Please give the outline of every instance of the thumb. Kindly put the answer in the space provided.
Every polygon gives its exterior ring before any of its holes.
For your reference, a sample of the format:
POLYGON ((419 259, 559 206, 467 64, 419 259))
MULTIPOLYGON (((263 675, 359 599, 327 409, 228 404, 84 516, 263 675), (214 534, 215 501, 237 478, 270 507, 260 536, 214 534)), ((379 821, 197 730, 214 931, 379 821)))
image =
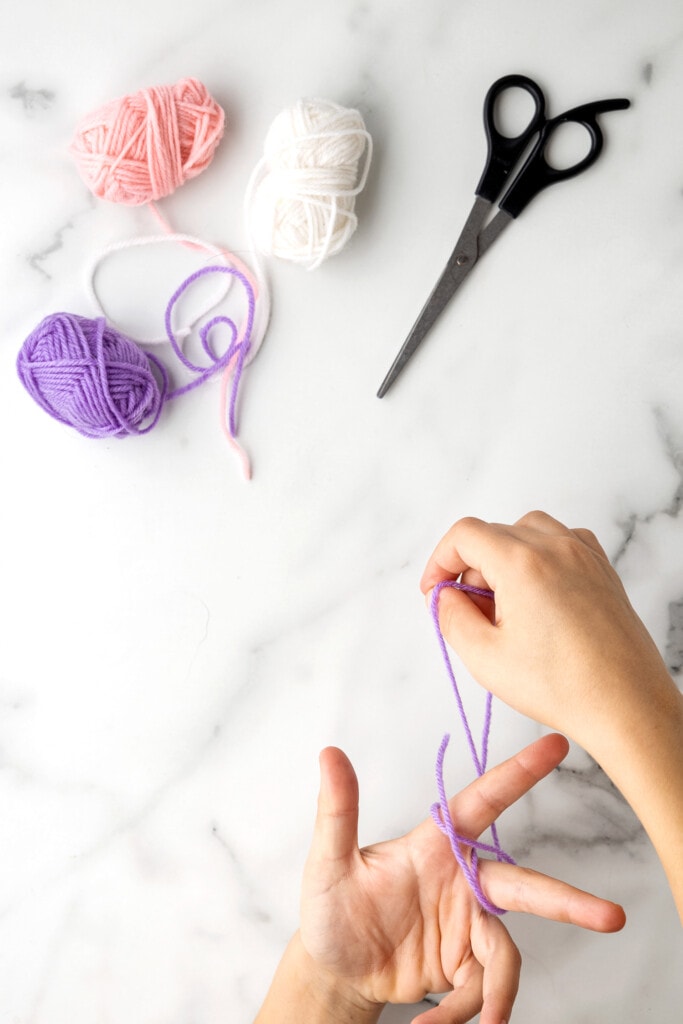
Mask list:
MULTIPOLYGON (((489 620, 490 608, 485 610, 465 592, 445 585, 436 596, 439 627, 444 638, 474 674, 484 666, 486 658, 498 638, 496 626, 489 620)), ((433 589, 426 596, 428 607, 432 608, 434 593, 433 589)))
POLYGON ((351 763, 344 752, 334 747, 328 747, 320 753, 320 787, 316 820, 309 858, 309 867, 324 868, 327 884, 331 885, 346 873, 349 860, 358 850, 358 813, 359 793, 357 777, 351 763))

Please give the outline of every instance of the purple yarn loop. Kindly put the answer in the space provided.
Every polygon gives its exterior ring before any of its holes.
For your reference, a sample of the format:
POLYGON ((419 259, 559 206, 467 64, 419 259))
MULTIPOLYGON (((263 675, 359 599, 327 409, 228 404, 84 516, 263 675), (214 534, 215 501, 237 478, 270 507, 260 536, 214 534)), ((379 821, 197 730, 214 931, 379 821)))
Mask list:
POLYGON ((246 358, 250 350, 255 313, 255 294, 252 285, 242 272, 231 266, 219 265, 206 265, 186 278, 171 297, 165 310, 165 327, 167 336, 177 358, 192 372, 198 374, 196 379, 170 392, 168 400, 182 395, 202 384, 206 379, 218 371, 226 368, 235 360, 228 410, 228 422, 231 436, 236 436, 236 401, 246 358), (245 289, 247 300, 247 317, 241 340, 238 340, 238 329, 233 319, 224 315, 215 316, 200 328, 200 340, 204 351, 212 363, 206 368, 194 363, 186 356, 176 338, 172 325, 173 309, 187 289, 200 278, 211 273, 227 274, 237 279, 245 289), (209 339, 210 332, 220 324, 228 328, 231 340, 223 355, 217 357, 209 339))
MULTIPOLYGON (((440 745, 436 762, 436 779, 439 802, 432 804, 431 815, 436 825, 448 839, 455 858, 474 895, 482 907, 490 913, 499 916, 507 912, 491 902, 483 891, 479 878, 479 864, 478 851, 494 855, 498 861, 510 864, 516 863, 501 847, 495 823, 491 825, 492 845, 460 834, 457 830, 450 811, 444 783, 443 766, 445 755, 451 737, 446 733, 440 745), (468 848, 471 852, 469 859, 462 847, 468 848)), ((447 587, 489 598, 494 596, 492 591, 467 585, 454 581, 442 581, 435 586, 432 593, 430 609, 443 659, 449 677, 472 760, 478 776, 482 776, 487 770, 488 748, 492 710, 492 694, 487 692, 480 750, 476 745, 464 706, 444 637, 440 627, 438 612, 439 597, 442 590, 447 587)))
POLYGON ((165 323, 168 339, 177 358, 195 377, 188 383, 171 390, 168 373, 162 361, 107 323, 103 317, 93 319, 65 312, 55 313, 45 318, 24 341, 17 358, 17 373, 27 392, 50 416, 90 438, 121 437, 133 434, 145 434, 154 428, 167 401, 193 390, 219 371, 234 365, 228 410, 229 432, 234 439, 236 432, 236 400, 246 359, 251 347, 255 308, 254 289, 245 275, 231 266, 204 266, 185 280, 171 297, 165 312, 165 323), (172 313, 177 302, 194 281, 208 273, 227 273, 240 281, 247 296, 247 318, 240 337, 235 321, 224 315, 215 316, 199 329, 201 345, 209 360, 209 366, 201 366, 189 359, 176 339, 172 326, 172 313), (210 341, 210 333, 220 324, 229 330, 229 343, 224 353, 218 356, 210 341))

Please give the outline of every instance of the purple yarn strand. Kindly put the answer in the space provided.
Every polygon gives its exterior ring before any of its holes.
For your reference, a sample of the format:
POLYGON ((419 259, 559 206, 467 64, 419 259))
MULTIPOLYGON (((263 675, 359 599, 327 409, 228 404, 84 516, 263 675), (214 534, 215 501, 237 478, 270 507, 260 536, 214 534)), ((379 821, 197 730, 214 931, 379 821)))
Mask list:
POLYGON ((184 280, 169 300, 165 313, 165 328, 168 339, 178 359, 192 372, 198 374, 196 379, 170 392, 168 398, 174 398, 195 388, 217 372, 228 367, 232 360, 237 356, 229 398, 228 417, 229 430, 232 437, 236 437, 236 401, 246 358, 250 349, 255 313, 255 292, 247 277, 234 267, 219 265, 210 265, 201 268, 184 280), (247 317, 242 339, 238 341, 238 328, 233 319, 223 315, 215 316, 200 329, 200 338, 203 349, 211 361, 211 365, 207 367, 198 366, 185 355, 175 336, 172 325, 173 309, 186 290, 198 279, 210 273, 222 273, 231 275, 241 283, 245 290, 247 298, 247 317), (218 358, 209 340, 210 331, 221 323, 228 328, 231 338, 230 343, 223 355, 218 358))
MULTIPOLYGON (((431 602, 431 611, 437 634, 437 638, 450 682, 467 741, 472 760, 479 776, 483 774, 485 770, 476 747, 462 699, 449 656, 444 638, 440 628, 438 616, 438 606, 439 596, 444 586, 449 586, 447 581, 436 585, 433 591, 431 602)), ((490 714, 487 721, 485 718, 484 728, 490 727, 490 714)), ((488 738, 486 735, 486 747, 488 738)))
POLYGON ((236 404, 242 375, 251 346, 255 312, 255 293, 250 281, 242 272, 230 266, 208 265, 189 276, 174 292, 165 311, 166 333, 176 357, 195 378, 171 391, 168 372, 160 360, 100 318, 92 319, 68 313, 55 313, 45 318, 26 339, 17 357, 17 373, 27 392, 53 418, 90 438, 121 437, 132 434, 146 434, 156 426, 166 402, 198 387, 219 371, 233 368, 227 411, 231 438, 236 437, 236 404), (198 365, 186 356, 176 338, 172 326, 173 309, 183 294, 198 279, 208 273, 227 273, 241 282, 247 297, 247 315, 241 336, 235 321, 225 315, 215 316, 201 327, 199 336, 210 365, 198 365), (229 343, 224 353, 218 356, 211 342, 210 333, 218 326, 228 327, 229 343))
MULTIPOLYGON (((445 735, 437 753, 436 768, 436 780, 439 802, 434 804, 431 809, 432 818, 439 829, 448 839, 454 856, 474 895, 482 907, 490 913, 500 916, 506 912, 491 902, 483 891, 479 879, 477 851, 493 854, 498 861, 512 864, 516 863, 501 847, 495 823, 490 826, 493 845, 458 834, 452 818, 446 794, 443 772, 444 758, 451 736, 445 735), (471 857, 469 863, 462 847, 471 849, 471 857)), ((439 645, 455 699, 472 760, 478 776, 482 776, 487 768, 489 739, 492 714, 492 694, 487 692, 480 750, 476 747, 448 651, 440 626, 438 612, 439 595, 445 586, 490 598, 494 596, 492 591, 452 581, 443 581, 434 587, 430 609, 439 645)))
POLYGON ((510 863, 514 863, 513 859, 503 851, 498 843, 490 844, 461 835, 455 828, 449 808, 443 775, 443 765, 445 753, 450 740, 450 734, 445 734, 437 756, 436 772, 437 790, 441 801, 432 805, 431 814, 440 830, 449 837, 453 843, 463 844, 475 850, 495 855, 497 859, 510 863))

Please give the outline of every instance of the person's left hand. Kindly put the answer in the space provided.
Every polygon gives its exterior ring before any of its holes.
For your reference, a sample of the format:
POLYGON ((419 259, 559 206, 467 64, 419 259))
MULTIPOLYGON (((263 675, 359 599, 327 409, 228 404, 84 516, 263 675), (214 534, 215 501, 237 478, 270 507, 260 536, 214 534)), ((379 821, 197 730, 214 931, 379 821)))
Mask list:
MULTIPOLYGON (((460 870, 447 840, 430 818, 402 838, 358 849, 358 784, 353 767, 343 752, 330 746, 321 753, 321 785, 316 824, 302 888, 301 939, 308 954, 318 966, 351 986, 361 999, 371 1004, 420 1002, 428 993, 449 992, 439 1005, 416 1018, 422 1024, 463 1024, 482 1010, 481 1024, 501 1024, 509 1020, 519 981, 521 958, 501 919, 482 910, 460 870)), ((605 933, 620 930, 626 919, 621 907, 529 869, 479 858, 480 881, 487 897, 502 909, 521 911, 605 933)), ((448 803, 459 834, 476 839, 507 808, 556 767, 567 753, 568 741, 556 734, 546 736, 479 778, 448 803)))

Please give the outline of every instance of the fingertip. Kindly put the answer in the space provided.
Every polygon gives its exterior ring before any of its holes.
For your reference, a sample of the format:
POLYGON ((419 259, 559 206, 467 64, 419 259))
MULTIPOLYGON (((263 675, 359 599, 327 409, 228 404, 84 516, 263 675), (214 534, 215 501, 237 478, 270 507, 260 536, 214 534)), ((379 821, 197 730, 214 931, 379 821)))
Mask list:
POLYGON ((619 904, 583 890, 575 890, 569 902, 569 911, 566 922, 597 933, 612 934, 621 931, 626 923, 626 914, 623 907, 619 904))
POLYGON ((532 765, 534 770, 539 772, 539 780, 559 765, 566 757, 570 749, 570 743, 564 735, 554 732, 543 735, 519 752, 518 756, 524 764, 532 765))
POLYGON ((582 919, 570 922, 591 931, 603 934, 612 934, 622 931, 626 923, 626 913, 621 905, 595 897, 597 905, 584 912, 582 919))
POLYGON ((567 737, 559 733, 555 732, 548 734, 547 738, 555 751, 558 759, 558 762, 564 760, 570 751, 570 743, 567 737))
POLYGON ((620 904, 605 901, 606 905, 604 909, 603 927, 597 929, 604 933, 611 934, 619 932, 625 927, 627 920, 626 912, 620 904))
POLYGON ((340 748, 332 745, 324 748, 320 751, 319 758, 320 765, 331 770, 348 768, 352 766, 347 754, 340 748))
POLYGON ((358 800, 358 783, 356 773, 350 760, 343 750, 335 746, 328 746, 319 753, 319 761, 321 781, 320 792, 321 798, 328 807, 346 806, 356 804, 358 800))
POLYGON ((346 756, 342 750, 335 746, 327 746, 320 751, 319 756, 319 762, 321 766, 326 764, 331 761, 333 762, 339 759, 339 757, 346 758, 346 756))

